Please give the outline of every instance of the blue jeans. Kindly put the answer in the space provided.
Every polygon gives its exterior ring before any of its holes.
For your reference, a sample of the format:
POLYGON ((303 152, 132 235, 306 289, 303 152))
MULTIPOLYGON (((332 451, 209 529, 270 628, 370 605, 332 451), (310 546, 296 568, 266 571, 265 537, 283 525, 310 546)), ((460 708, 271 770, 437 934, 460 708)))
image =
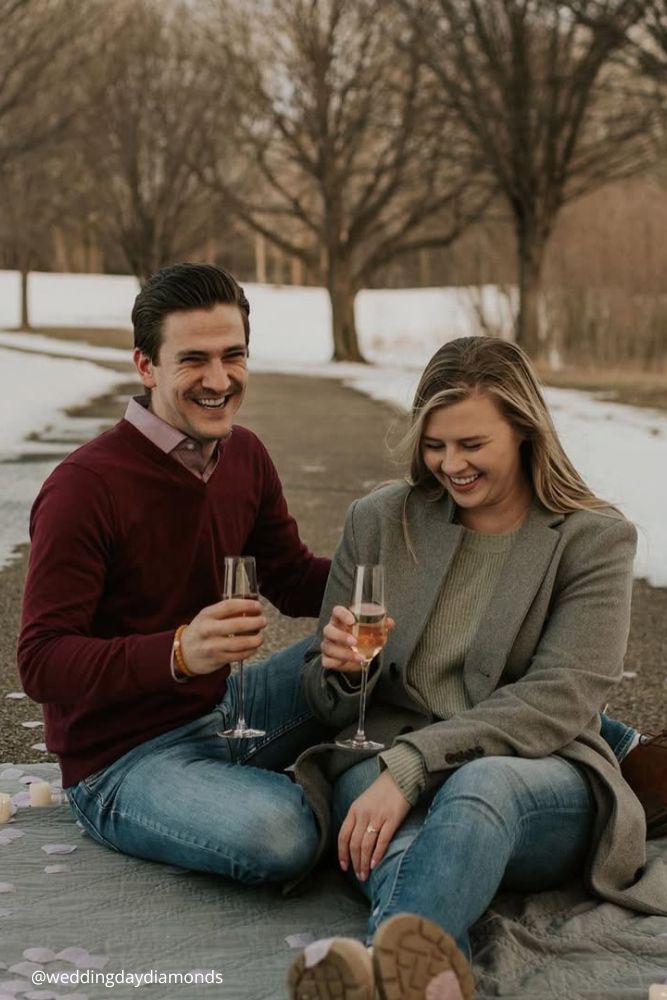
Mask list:
POLYGON ((617 720, 612 719, 602 713, 600 732, 614 753, 618 761, 621 762, 627 754, 634 739, 638 735, 635 729, 617 720))
MULTIPOLYGON (((483 914, 500 888, 529 893, 552 888, 582 871, 589 850, 595 803, 584 773, 568 761, 552 756, 544 758, 488 757, 466 764, 450 774, 427 806, 413 809, 392 839, 385 856, 364 884, 351 876, 371 903, 368 942, 382 921, 400 912, 412 912, 431 918, 455 938, 464 952, 470 955, 468 932, 473 923, 483 914)), ((376 757, 359 762, 340 777, 335 785, 333 803, 335 828, 337 832, 353 802, 379 776, 379 766, 376 757)), ((625 751, 635 731, 609 719, 609 745, 625 751)))
POLYGON ((307 639, 245 670, 245 707, 247 724, 267 730, 267 736, 250 741, 221 738, 215 734, 235 722, 238 711, 238 676, 231 676, 222 703, 211 713, 137 746, 107 767, 67 789, 70 805, 87 832, 96 840, 120 852, 196 870, 213 872, 249 883, 289 880, 300 875, 312 864, 318 845, 317 827, 309 805, 300 787, 278 770, 290 765, 301 750, 322 738, 322 728, 311 715, 302 694, 300 680, 304 654, 313 639, 307 639))

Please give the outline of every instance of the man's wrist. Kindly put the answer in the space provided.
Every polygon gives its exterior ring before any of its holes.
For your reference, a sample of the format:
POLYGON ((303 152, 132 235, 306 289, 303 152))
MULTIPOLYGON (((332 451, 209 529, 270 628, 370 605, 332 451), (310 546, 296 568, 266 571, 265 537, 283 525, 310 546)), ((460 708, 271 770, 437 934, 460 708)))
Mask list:
POLYGON ((188 625, 181 625, 176 631, 174 637, 171 654, 170 667, 173 679, 178 683, 183 683, 195 676, 194 672, 189 669, 185 660, 181 646, 181 638, 188 625))

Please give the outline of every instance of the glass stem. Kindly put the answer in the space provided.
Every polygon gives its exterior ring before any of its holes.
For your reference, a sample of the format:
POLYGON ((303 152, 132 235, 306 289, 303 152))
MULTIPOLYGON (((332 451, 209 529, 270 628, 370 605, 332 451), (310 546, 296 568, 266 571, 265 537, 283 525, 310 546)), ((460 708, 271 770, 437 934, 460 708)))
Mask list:
POLYGON ((362 743, 366 741, 365 730, 365 718, 368 674, 371 660, 366 660, 362 667, 362 674, 361 683, 358 728, 354 738, 354 742, 362 743))
POLYGON ((240 660, 239 665, 239 711, 236 726, 236 730, 244 730, 248 727, 245 719, 244 700, 244 662, 240 660))

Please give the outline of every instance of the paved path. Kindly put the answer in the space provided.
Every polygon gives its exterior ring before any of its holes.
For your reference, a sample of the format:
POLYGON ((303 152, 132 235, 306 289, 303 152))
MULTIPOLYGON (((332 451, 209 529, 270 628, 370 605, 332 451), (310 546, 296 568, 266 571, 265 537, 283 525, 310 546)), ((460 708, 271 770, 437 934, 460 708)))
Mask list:
MULTIPOLYGON (((398 419, 392 408, 345 387, 336 380, 278 375, 253 374, 250 389, 241 414, 242 422, 256 431, 268 447, 281 474, 290 508, 298 520, 304 540, 320 555, 333 553, 349 503, 381 481, 396 477, 397 470, 388 459, 385 444, 388 426, 398 419)), ((636 584, 633 626, 626 669, 637 676, 625 678, 609 705, 612 712, 645 729, 662 728, 665 724, 667 656, 667 590, 655 590, 640 582, 636 584)), ((10 701, 4 695, 20 688, 15 668, 15 647, 26 558, 0 573, 0 760, 22 762, 51 759, 30 747, 44 738, 40 729, 23 729, 19 723, 40 718, 39 707, 28 701, 10 701)), ((313 630, 312 620, 288 620, 273 614, 265 648, 268 652, 313 630)), ((115 419, 125 407, 121 399, 107 396, 82 409, 81 416, 115 419)), ((16 497, 11 497, 1 464, 0 473, 5 500, 0 503, 0 518, 11 508, 16 517, 16 497)), ((127 392, 135 391, 133 383, 128 383, 127 392)))

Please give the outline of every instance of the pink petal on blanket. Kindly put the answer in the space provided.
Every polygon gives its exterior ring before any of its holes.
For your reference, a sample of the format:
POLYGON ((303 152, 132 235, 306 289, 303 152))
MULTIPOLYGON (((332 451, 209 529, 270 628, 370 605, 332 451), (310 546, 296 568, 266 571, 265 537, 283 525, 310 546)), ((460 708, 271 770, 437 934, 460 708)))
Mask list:
POLYGON ((27 961, 23 961, 10 966, 8 971, 11 973, 29 978, 36 972, 42 972, 42 966, 38 963, 27 961))
POLYGON ((22 700, 27 698, 26 692, 21 691, 19 692, 10 692, 5 695, 5 698, 11 700, 22 700))
POLYGON ((36 728, 43 727, 44 724, 42 720, 31 720, 27 721, 20 722, 22 727, 28 729, 32 729, 36 728))
POLYGON ((54 864, 45 866, 44 871, 48 874, 54 874, 59 873, 66 872, 71 870, 71 866, 67 864, 54 864))
POLYGON ((48 748, 44 742, 39 742, 41 743, 32 744, 30 748, 42 752, 48 752, 48 748))
POLYGON ((41 846, 42 851, 49 855, 66 855, 73 852, 78 848, 74 845, 66 844, 49 844, 41 846))
POLYGON ((57 957, 55 952, 52 951, 52 949, 44 947, 32 947, 24 950, 23 954, 23 958, 33 962, 46 963, 54 961, 57 957))
POLYGON ((60 951, 56 956, 59 959, 72 964, 78 965, 81 960, 87 958, 89 952, 79 946, 70 946, 60 951))
POLYGON ((2 882, 0 885, 0 894, 7 893, 12 893, 16 891, 14 885, 10 883, 2 882))

